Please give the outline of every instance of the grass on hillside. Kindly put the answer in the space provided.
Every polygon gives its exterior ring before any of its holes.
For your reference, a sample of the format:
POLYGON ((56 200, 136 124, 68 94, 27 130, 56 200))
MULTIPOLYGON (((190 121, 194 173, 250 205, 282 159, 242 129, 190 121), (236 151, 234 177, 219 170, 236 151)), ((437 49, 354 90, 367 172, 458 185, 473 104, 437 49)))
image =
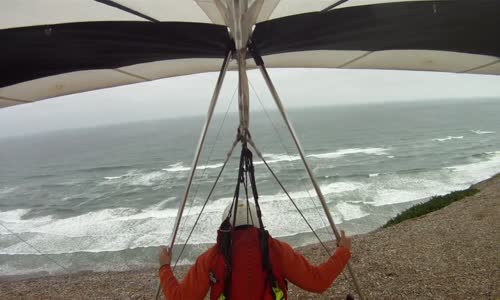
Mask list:
POLYGON ((384 228, 394 225, 408 219, 412 219, 440 209, 454 202, 475 194, 480 191, 478 189, 471 187, 465 190, 455 191, 450 193, 442 196, 436 196, 432 197, 429 201, 413 206, 399 214, 395 217, 388 221, 383 227, 384 228))

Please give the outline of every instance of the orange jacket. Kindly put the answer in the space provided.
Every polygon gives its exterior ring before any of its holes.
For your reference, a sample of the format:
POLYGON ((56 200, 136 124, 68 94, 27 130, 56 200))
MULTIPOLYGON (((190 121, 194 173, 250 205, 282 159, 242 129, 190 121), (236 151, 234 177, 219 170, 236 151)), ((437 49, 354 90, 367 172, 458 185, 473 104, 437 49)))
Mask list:
MULTIPOLYGON (((286 279, 297 286, 305 290, 312 292, 320 293, 326 290, 345 267, 351 256, 349 249, 345 247, 338 247, 333 255, 324 263, 318 266, 312 266, 302 255, 295 251, 286 243, 271 238, 270 243, 270 255, 273 265, 278 264, 277 266, 283 273, 286 279)), ((163 293, 168 300, 180 300, 187 299, 191 300, 204 299, 210 287, 209 275, 210 269, 218 253, 216 245, 199 256, 195 264, 191 267, 183 280, 179 283, 175 277, 170 266, 166 265, 161 268, 159 274, 163 293)))

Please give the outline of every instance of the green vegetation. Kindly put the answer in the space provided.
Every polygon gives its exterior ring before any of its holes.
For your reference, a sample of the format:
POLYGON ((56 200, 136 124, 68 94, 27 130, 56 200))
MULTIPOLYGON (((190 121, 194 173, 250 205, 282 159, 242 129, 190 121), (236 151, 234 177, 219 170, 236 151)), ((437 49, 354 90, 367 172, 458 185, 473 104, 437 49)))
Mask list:
POLYGON ((408 219, 412 219, 440 209, 454 202, 475 194, 480 191, 478 189, 471 187, 465 190, 455 191, 450 193, 442 196, 436 196, 432 197, 429 201, 416 205, 406 210, 399 214, 395 217, 388 221, 383 227, 384 228, 394 225, 408 219))

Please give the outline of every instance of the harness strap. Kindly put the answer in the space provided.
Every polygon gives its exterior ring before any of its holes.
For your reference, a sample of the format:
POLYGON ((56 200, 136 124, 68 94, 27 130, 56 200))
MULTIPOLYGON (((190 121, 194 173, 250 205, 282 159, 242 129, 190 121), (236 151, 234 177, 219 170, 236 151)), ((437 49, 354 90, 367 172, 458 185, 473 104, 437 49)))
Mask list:
POLYGON ((219 299, 230 300, 231 297, 230 292, 232 272, 232 234, 235 229, 231 224, 231 216, 233 220, 232 224, 236 224, 236 219, 241 182, 246 186, 249 179, 253 196, 255 203, 258 220, 260 226, 259 231, 259 241, 261 253, 262 267, 267 276, 267 281, 268 291, 274 300, 284 299, 284 294, 276 280, 270 259, 268 243, 269 239, 269 233, 264 229, 264 225, 262 221, 262 215, 258 199, 259 198, 255 178, 255 172, 253 162, 253 154, 248 148, 246 144, 243 144, 241 154, 237 182, 233 199, 227 218, 223 222, 220 227, 220 236, 219 247, 224 259, 225 268, 224 283, 224 289, 223 293, 219 299), (233 213, 233 206, 234 208, 234 216, 233 213))
POLYGON ((230 294, 230 289, 232 273, 232 267, 231 260, 232 262, 231 231, 231 227, 230 222, 228 217, 221 225, 220 231, 221 231, 220 239, 219 244, 220 250, 224 259, 225 270, 224 274, 224 294, 229 300, 230 294))
POLYGON ((232 240, 231 235, 234 228, 231 224, 230 220, 233 216, 233 220, 232 224, 236 224, 236 219, 238 206, 237 204, 239 199, 240 187, 241 183, 244 179, 245 167, 244 169, 245 162, 245 158, 244 151, 245 147, 243 147, 241 153, 238 173, 238 177, 234 195, 232 203, 227 217, 221 225, 220 229, 222 233, 221 236, 221 251, 223 255, 225 264, 224 287, 224 292, 225 298, 223 299, 230 300, 230 290, 232 274, 232 240), (234 216, 232 215, 234 206, 234 216))
POLYGON ((274 290, 276 282, 272 269, 272 265, 270 260, 268 242, 269 238, 269 234, 264 228, 262 220, 262 215, 258 199, 259 199, 256 183, 255 176, 255 171, 253 163, 253 154, 246 146, 242 150, 243 154, 245 157, 245 168, 250 178, 250 182, 251 188, 255 203, 259 225, 260 225, 259 236, 263 270, 266 272, 269 289, 268 291, 275 300, 277 298, 274 290))

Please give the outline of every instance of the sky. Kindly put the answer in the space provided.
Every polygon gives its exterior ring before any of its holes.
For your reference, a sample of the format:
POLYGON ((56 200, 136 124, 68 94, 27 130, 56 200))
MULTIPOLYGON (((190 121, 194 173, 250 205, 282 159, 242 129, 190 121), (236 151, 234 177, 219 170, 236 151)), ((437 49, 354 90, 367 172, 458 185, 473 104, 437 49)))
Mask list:
MULTIPOLYGON (((106 125, 156 119, 162 119, 205 114, 217 79, 218 73, 200 74, 176 77, 138 84, 83 93, 61 97, 0 109, 0 137, 15 136, 58 130, 106 125)), ((271 69, 269 73, 286 108, 296 109, 301 107, 413 101, 430 101, 493 98, 500 100, 500 76, 477 75, 430 72, 365 70, 311 69, 271 69)), ((260 98, 268 110, 276 107, 258 70, 253 70, 248 73, 250 84, 250 106, 252 110, 261 110, 260 98)), ((231 102, 230 111, 237 111, 237 100, 231 101, 237 87, 237 72, 228 72, 221 93, 216 113, 225 112, 231 102)))

